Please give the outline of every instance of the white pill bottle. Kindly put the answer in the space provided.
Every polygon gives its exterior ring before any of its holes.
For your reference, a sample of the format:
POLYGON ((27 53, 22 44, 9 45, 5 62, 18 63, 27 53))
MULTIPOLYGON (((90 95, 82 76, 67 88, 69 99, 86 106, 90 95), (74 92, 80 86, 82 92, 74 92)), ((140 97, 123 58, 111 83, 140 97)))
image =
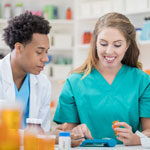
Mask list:
POLYGON ((70 150, 71 148, 71 141, 70 132, 60 132, 59 135, 59 150, 70 150))

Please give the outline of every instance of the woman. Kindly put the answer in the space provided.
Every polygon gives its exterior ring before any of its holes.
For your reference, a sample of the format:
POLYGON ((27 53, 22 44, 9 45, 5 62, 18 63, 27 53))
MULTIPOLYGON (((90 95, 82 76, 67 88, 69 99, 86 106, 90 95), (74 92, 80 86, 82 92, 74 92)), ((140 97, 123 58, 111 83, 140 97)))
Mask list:
POLYGON ((85 138, 103 138, 107 137, 112 138, 116 138, 115 134, 112 127, 112 122, 118 120, 116 131, 118 131, 118 143, 122 142, 126 145, 136 145, 140 144, 140 138, 134 133, 142 124, 142 129, 145 133, 150 127, 150 77, 141 70, 141 64, 138 62, 139 52, 135 39, 136 34, 134 26, 131 23, 128 18, 121 14, 117 13, 109 13, 98 19, 93 34, 90 51, 87 59, 83 65, 73 71, 66 81, 62 90, 56 112, 53 120, 58 123, 62 123, 67 122, 67 128, 73 129, 74 133, 82 134, 85 138), (124 128, 119 128, 120 125, 124 128))

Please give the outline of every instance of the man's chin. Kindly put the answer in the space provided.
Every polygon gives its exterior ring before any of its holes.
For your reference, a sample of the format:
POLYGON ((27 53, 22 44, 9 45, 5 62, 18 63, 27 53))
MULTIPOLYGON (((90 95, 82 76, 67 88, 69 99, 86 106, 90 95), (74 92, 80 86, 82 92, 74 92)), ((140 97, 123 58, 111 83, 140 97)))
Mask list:
POLYGON ((41 71, 38 71, 34 72, 30 72, 30 73, 35 75, 39 75, 41 71))

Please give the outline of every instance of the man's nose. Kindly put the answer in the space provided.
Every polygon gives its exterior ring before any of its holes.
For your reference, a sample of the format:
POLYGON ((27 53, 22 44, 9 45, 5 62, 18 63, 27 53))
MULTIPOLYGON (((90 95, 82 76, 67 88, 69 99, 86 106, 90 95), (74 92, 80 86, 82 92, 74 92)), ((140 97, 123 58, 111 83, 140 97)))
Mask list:
POLYGON ((47 62, 49 61, 48 55, 46 54, 44 54, 42 61, 46 63, 47 62))

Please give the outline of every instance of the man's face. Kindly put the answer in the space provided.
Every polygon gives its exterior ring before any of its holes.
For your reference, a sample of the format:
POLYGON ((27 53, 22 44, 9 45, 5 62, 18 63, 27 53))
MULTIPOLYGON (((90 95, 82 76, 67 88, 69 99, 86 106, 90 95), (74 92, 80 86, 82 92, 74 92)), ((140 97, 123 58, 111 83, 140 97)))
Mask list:
POLYGON ((24 47, 21 53, 20 52, 20 57, 19 62, 20 60, 20 66, 26 74, 27 73, 31 73, 37 75, 44 69, 45 63, 49 61, 47 54, 49 47, 49 41, 48 36, 44 34, 34 33, 32 36, 32 41, 24 46, 24 47))

